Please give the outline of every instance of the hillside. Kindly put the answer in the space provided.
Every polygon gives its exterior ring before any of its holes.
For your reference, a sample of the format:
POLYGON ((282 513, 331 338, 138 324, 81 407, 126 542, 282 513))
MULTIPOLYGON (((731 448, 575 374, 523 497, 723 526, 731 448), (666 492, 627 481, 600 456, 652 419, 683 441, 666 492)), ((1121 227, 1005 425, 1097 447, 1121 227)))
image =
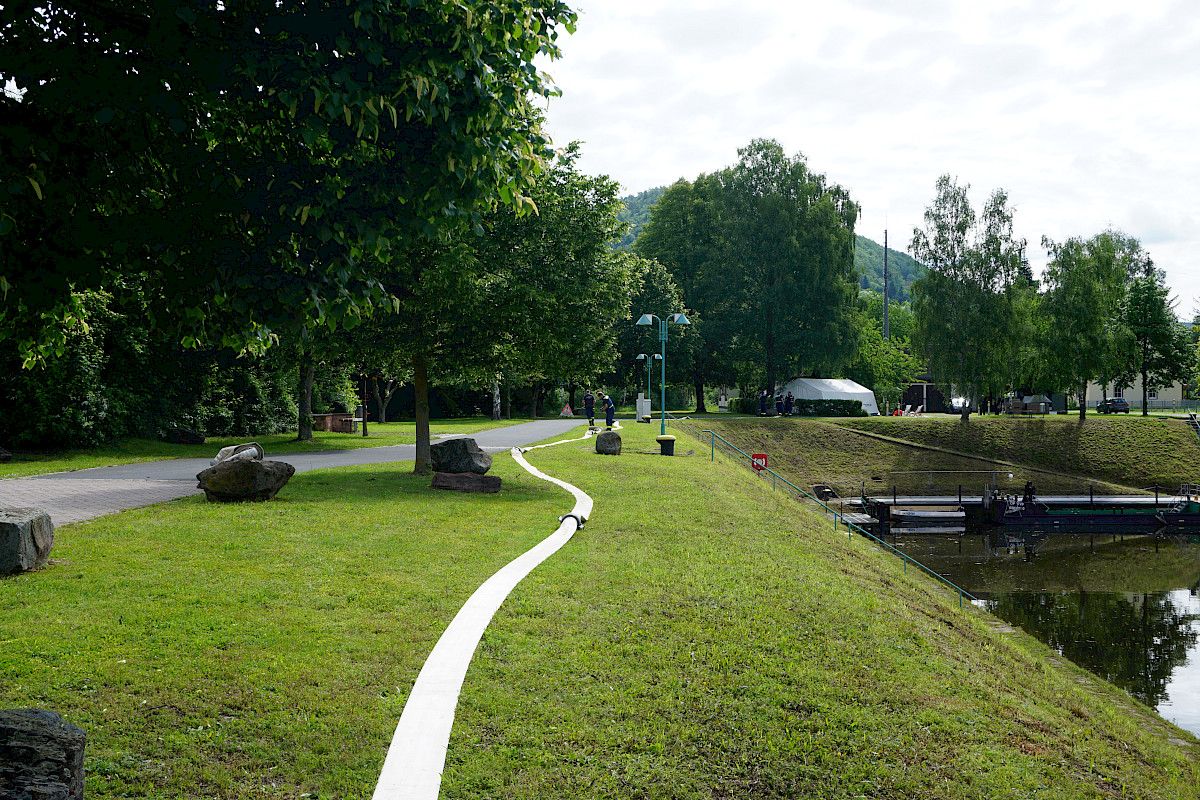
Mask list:
MULTIPOLYGON (((862 235, 856 235, 855 267, 860 275, 860 288, 882 292, 883 261, 884 249, 882 245, 862 235)), ((903 303, 909 299, 909 289, 912 283, 921 273, 921 265, 906 254, 888 246, 889 298, 903 303)))
POLYGON ((618 199, 625 205, 624 210, 619 214, 619 218, 631 226, 623 237, 613 245, 614 249, 625 249, 631 247, 634 242, 640 234, 642 228, 650 219, 651 210, 665 192, 668 187, 662 186, 646 190, 640 193, 623 197, 618 199))

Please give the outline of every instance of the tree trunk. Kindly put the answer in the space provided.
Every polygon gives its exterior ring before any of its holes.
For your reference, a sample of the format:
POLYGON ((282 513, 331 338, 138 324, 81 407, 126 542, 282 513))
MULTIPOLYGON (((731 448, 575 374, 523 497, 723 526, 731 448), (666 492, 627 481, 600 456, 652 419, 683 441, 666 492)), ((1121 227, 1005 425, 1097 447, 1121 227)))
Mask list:
POLYGON ((1079 417, 1081 420, 1086 418, 1086 414, 1087 410, 1086 405, 1086 383, 1079 388, 1078 392, 1079 410, 1080 408, 1079 417))
POLYGON ((534 420, 538 418, 538 401, 539 389, 538 385, 535 383, 531 385, 531 400, 530 402, 531 416, 534 420))
POLYGON ((510 384, 506 383, 505 388, 505 419, 512 420, 512 390, 510 384))
POLYGON ((430 473, 430 409, 428 391, 429 391, 426 360, 422 353, 413 356, 416 435, 416 446, 414 464, 414 474, 423 475, 430 473))
MULTIPOLYGON (((1148 416, 1148 378, 1147 371, 1143 368, 1140 374, 1142 382, 1142 416, 1148 416)), ((1145 362, 1145 356, 1143 356, 1143 365, 1145 362)))
POLYGON ((499 380, 497 379, 493 382, 492 405, 492 421, 498 421, 501 419, 501 397, 499 380))
POLYGON ((568 397, 568 404, 573 413, 576 408, 575 397, 578 385, 570 383, 567 385, 568 397))
POLYGON ((310 352, 301 352, 300 363, 300 377, 298 391, 298 428, 297 441, 313 441, 312 395, 315 376, 315 363, 310 352))
POLYGON ((378 415, 377 420, 380 423, 387 423, 386 409, 386 405, 379 387, 378 379, 369 379, 370 392, 376 402, 378 415))
POLYGON ((697 380, 694 385, 696 396, 696 403, 695 414, 707 413, 704 392, 704 384, 702 380, 697 380))

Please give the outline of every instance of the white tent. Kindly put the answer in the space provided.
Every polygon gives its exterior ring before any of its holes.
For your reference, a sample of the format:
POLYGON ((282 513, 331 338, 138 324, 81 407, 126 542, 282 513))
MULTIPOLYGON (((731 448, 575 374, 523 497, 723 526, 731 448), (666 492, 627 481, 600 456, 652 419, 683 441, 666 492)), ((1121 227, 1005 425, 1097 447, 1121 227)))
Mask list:
POLYGON ((780 391, 784 394, 791 392, 797 399, 848 399, 861 401, 863 410, 870 415, 880 414, 873 392, 852 380, 844 379, 814 379, 796 378, 784 385, 780 391))

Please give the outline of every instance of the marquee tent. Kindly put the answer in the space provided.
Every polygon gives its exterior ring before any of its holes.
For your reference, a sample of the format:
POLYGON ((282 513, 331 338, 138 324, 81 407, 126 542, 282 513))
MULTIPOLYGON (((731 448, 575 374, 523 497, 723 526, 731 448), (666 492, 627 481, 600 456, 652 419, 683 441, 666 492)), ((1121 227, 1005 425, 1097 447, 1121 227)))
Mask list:
POLYGON ((785 394, 790 391, 797 399, 842 399, 861 400, 862 408, 870 415, 879 415, 879 410, 873 392, 852 380, 844 379, 814 379, 796 378, 784 385, 780 391, 785 394))

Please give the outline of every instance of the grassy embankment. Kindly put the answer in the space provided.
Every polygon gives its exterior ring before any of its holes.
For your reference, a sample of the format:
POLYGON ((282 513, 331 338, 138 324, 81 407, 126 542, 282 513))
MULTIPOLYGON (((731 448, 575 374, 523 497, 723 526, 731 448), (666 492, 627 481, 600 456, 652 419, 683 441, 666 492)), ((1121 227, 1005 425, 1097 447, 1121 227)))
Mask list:
POLYGON ((1041 493, 1087 492, 1090 484, 1100 493, 1123 493, 1159 485, 1173 493, 1181 483, 1200 482, 1200 439, 1180 420, 1156 418, 1088 418, 1082 423, 1075 417, 1020 418, 1004 417, 973 417, 965 424, 954 416, 913 418, 785 419, 720 421, 718 417, 697 421, 751 452, 767 452, 770 466, 803 488, 826 482, 845 495, 865 484, 868 491, 889 492, 894 484, 900 491, 931 493, 929 471, 933 470, 934 491, 953 492, 960 483, 965 492, 979 492, 995 470, 1000 487, 1018 491, 1026 480, 1033 480, 1041 493))
MULTIPOLYGON (((0 465, 0 479, 131 463, 178 458, 211 457, 222 447, 254 440, 262 445, 267 454, 340 450, 415 443, 415 422, 368 423, 368 435, 313 431, 313 441, 297 441, 295 432, 266 435, 257 437, 209 437, 204 445, 182 445, 147 439, 125 438, 111 446, 96 449, 55 452, 15 452, 11 462, 0 465)), ((529 421, 524 419, 494 421, 489 418, 431 420, 431 432, 433 436, 462 433, 473 433, 529 421)))
MULTIPOLYGON (((467 678, 443 784, 443 797, 558 797, 1195 798, 1200 784, 1200 744, 1118 691, 1057 658, 1045 647, 969 606, 860 540, 834 534, 827 519, 776 494, 746 470, 702 453, 667 460, 652 454, 657 425, 628 425, 622 457, 598 457, 585 442, 530 453, 533 464, 592 493, 597 508, 586 529, 517 588, 488 631, 467 678)), ((374 466, 300 474, 269 504, 221 507, 192 498, 60 529, 51 568, 0 583, 0 685, 6 705, 54 707, 89 731, 88 797, 369 797, 399 711, 424 657, 466 597, 499 566, 547 534, 571 502, 561 490, 527 476, 505 456, 492 469, 506 480, 501 495, 440 493, 398 467, 374 466)), ((702 448, 684 436, 678 451, 702 448)))

